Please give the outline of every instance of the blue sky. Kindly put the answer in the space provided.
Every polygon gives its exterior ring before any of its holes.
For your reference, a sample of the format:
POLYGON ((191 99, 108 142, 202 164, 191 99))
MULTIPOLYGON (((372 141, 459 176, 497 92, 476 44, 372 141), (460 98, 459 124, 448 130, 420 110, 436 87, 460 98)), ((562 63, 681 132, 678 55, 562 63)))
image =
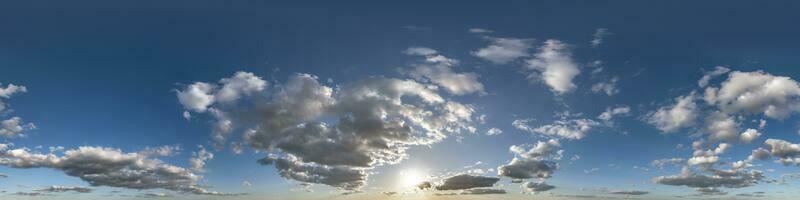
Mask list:
POLYGON ((697 198, 749 199, 753 198, 796 199, 800 154, 798 64, 797 3, 788 1, 766 3, 738 1, 678 2, 601 1, 402 2, 382 3, 361 1, 297 3, 213 1, 135 1, 125 2, 88 1, 68 2, 28 1, 0 3, 0 168, 0 199, 130 199, 153 198, 202 199, 351 199, 374 198, 401 199, 514 199, 633 198, 656 199, 697 198), (427 181, 431 187, 416 187, 427 181))

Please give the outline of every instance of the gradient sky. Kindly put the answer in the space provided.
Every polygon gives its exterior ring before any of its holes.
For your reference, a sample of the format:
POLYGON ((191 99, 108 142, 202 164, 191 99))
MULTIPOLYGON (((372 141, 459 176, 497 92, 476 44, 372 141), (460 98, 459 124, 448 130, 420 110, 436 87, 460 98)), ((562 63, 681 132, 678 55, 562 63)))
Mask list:
POLYGON ((658 199, 800 199, 800 125, 797 121, 800 110, 800 60, 799 3, 790 1, 769 2, 737 1, 500 1, 479 3, 456 1, 407 1, 391 3, 356 1, 285 3, 257 1, 31 1, 0 1, 0 137, 0 199, 430 199, 602 199, 625 198, 658 199), (445 181, 465 173, 472 179, 457 183, 445 181), (428 180, 434 187, 421 189, 415 185, 428 180), (230 130, 220 130, 220 122, 231 121, 230 130), (513 170, 535 172, 533 177, 524 177, 513 170), (327 127, 322 131, 307 127, 327 127))

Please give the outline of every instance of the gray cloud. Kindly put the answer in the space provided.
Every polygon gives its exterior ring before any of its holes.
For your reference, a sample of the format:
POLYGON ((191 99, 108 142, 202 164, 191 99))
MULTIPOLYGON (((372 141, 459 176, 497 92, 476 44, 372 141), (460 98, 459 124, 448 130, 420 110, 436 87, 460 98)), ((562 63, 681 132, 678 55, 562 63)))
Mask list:
POLYGON ((435 189, 440 190, 459 190, 475 188, 480 187, 491 187, 501 179, 494 177, 477 176, 466 174, 458 175, 446 178, 439 184, 435 186, 435 189))
POLYGON ((0 121, 0 136, 9 138, 18 137, 23 137, 25 136, 24 132, 31 130, 36 129, 36 126, 32 123, 24 123, 20 117, 12 117, 12 118, 0 121))
POLYGON ((717 188, 721 187, 730 188, 739 188, 751 186, 761 181, 764 177, 762 172, 755 170, 748 171, 734 170, 720 170, 711 168, 706 170, 706 173, 693 172, 686 168, 685 167, 679 175, 667 176, 661 176, 654 178, 653 182, 660 184, 678 186, 685 186, 693 188, 717 188))
POLYGON ((282 177, 303 182, 329 185, 334 187, 349 190, 355 190, 361 187, 366 183, 367 177, 367 172, 364 170, 346 167, 321 165, 312 163, 304 163, 291 156, 284 158, 273 158, 275 159, 266 158, 274 161, 261 161, 262 164, 274 164, 282 177))
POLYGON ((622 190, 618 191, 613 191, 609 192, 609 194, 626 195, 642 195, 649 194, 649 192, 648 191, 632 190, 622 190))
POLYGON ((498 167, 498 173, 500 176, 504 176, 516 179, 543 178, 550 178, 554 172, 554 171, 558 169, 558 164, 548 159, 560 158, 560 151, 556 151, 560 146, 557 140, 550 140, 546 142, 540 141, 531 148, 526 150, 524 146, 511 146, 509 150, 517 155, 510 163, 498 167))
POLYGON ((89 193, 93 191, 93 189, 87 187, 73 186, 64 186, 54 185, 43 189, 35 190, 38 192, 67 192, 71 191, 81 193, 89 193))
POLYGON ((794 164, 800 166, 800 144, 791 143, 787 141, 776 139, 768 139, 764 142, 767 149, 757 149, 753 151, 752 158, 760 160, 767 159, 769 155, 773 156, 777 158, 779 163, 786 165, 794 164), (765 153, 769 153, 768 155, 765 153))
POLYGON ((148 158, 147 154, 131 153, 125 153, 117 149, 102 147, 83 146, 76 149, 67 150, 61 156, 52 152, 47 154, 33 153, 25 148, 9 149, 7 144, 0 147, 0 164, 12 168, 50 168, 62 171, 69 176, 77 177, 87 182, 92 186, 105 186, 135 189, 164 189, 197 194, 218 195, 227 195, 227 194, 209 191, 196 184, 202 177, 187 169, 163 163, 159 160, 148 158))
POLYGON ((507 193, 506 190, 501 189, 487 188, 477 188, 473 189, 470 189, 462 191, 460 194, 465 195, 476 195, 495 194, 505 194, 507 193))
MULTIPOLYGON (((475 119, 473 106, 447 100, 441 96, 435 86, 427 85, 416 81, 376 77, 338 86, 336 90, 320 83, 314 75, 298 74, 289 78, 288 82, 247 95, 243 95, 236 101, 221 104, 213 103, 206 106, 209 113, 216 118, 214 133, 215 141, 224 141, 235 129, 243 132, 244 144, 256 150, 274 154, 271 158, 261 160, 262 165, 277 161, 276 166, 284 177, 303 182, 326 184, 343 189, 354 190, 363 186, 368 170, 376 166, 398 163, 407 157, 406 150, 411 146, 437 143, 451 134, 462 132, 476 132, 475 128, 470 125, 475 119)), ((411 50, 416 54, 430 54, 435 51, 421 49, 411 50)), ((178 93, 185 93, 189 88, 178 93)))
POLYGON ((547 191, 555 188, 555 186, 549 185, 543 182, 526 182, 521 186, 526 190, 534 193, 547 191))

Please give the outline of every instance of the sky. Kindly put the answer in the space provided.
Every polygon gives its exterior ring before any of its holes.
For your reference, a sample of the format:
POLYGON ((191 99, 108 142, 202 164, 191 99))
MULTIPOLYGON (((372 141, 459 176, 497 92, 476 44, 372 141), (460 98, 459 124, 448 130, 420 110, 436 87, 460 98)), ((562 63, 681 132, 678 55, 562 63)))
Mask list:
POLYGON ((513 199, 800 199, 800 93, 799 28, 796 24, 800 3, 789 1, 495 1, 491 2, 429 1, 376 2, 370 1, 302 2, 242 1, 0 1, 0 199, 513 199))

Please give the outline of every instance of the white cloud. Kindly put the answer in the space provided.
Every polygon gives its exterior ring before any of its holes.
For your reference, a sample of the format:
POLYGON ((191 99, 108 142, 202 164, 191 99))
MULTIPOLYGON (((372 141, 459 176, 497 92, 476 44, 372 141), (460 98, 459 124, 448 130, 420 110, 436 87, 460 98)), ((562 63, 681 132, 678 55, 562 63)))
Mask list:
POLYGON ((673 105, 662 107, 655 111, 648 113, 646 121, 665 133, 670 133, 689 126, 695 123, 698 113, 697 106, 694 101, 695 97, 693 93, 688 95, 675 98, 676 103, 673 105))
POLYGON ((2 84, 0 84, 0 97, 5 98, 7 99, 12 97, 14 94, 27 92, 27 88, 24 86, 19 85, 9 84, 4 88, 3 89, 2 84))
POLYGON ((747 129, 745 132, 741 133, 740 138, 741 141, 746 143, 750 143, 761 136, 761 134, 758 130, 754 129, 747 129))
POLYGON ((477 33, 479 34, 484 33, 490 33, 494 32, 494 31, 486 29, 480 28, 471 28, 467 31, 471 33, 477 33))
POLYGON ((716 66, 714 70, 710 71, 704 73, 704 75, 698 82, 698 86, 701 87, 706 87, 711 79, 717 76, 719 76, 727 73, 731 70, 727 68, 722 66, 716 66))
POLYGON ((667 164, 678 165, 685 163, 685 159, 681 158, 667 158, 663 159, 653 160, 651 163, 651 165, 660 169, 663 169, 667 164))
POLYGON ((600 114, 597 118, 607 123, 608 124, 613 123, 613 119, 615 116, 622 115, 628 115, 630 112, 630 107, 625 105, 621 106, 620 106, 612 108, 611 107, 607 108, 604 112, 600 114))
POLYGON ((448 58, 442 55, 438 55, 436 51, 432 49, 421 47, 413 47, 406 50, 405 53, 411 55, 421 55, 426 56, 426 61, 415 65, 408 73, 412 78, 422 81, 430 81, 442 87, 451 94, 458 95, 463 95, 473 93, 485 94, 484 86, 478 79, 478 75, 474 73, 458 73, 453 70, 453 66, 459 63, 457 60, 448 58))
POLYGON ((529 120, 516 120, 511 123, 515 128, 536 134, 540 134, 546 136, 564 138, 573 140, 580 139, 586 136, 587 133, 593 129, 601 126, 602 124, 596 121, 589 119, 559 119, 550 124, 543 125, 535 128, 528 125, 529 120))
POLYGON ((188 111, 184 111, 182 114, 183 118, 187 120, 187 121, 191 120, 191 115, 188 111))
POLYGON ((200 113, 205 112, 210 105, 216 103, 226 103, 235 101, 244 96, 248 96, 264 90, 268 86, 267 82, 251 73, 239 71, 229 78, 224 78, 219 81, 220 86, 211 83, 197 82, 192 84, 181 90, 177 91, 177 95, 179 102, 183 105, 185 109, 200 113))
POLYGON ((694 165, 711 166, 719 162, 720 157, 719 159, 718 155, 725 153, 730 146, 729 144, 725 143, 720 143, 716 149, 710 150, 696 149, 693 153, 693 157, 686 161, 688 165, 694 165))
POLYGON ((767 148, 754 150, 751 157, 755 159, 761 160, 765 159, 771 155, 777 158, 777 162, 781 163, 785 165, 789 165, 793 164, 799 166, 800 166, 800 144, 795 144, 784 140, 774 139, 768 139, 764 142, 767 148), (765 154, 769 152, 769 155, 765 154))
POLYGON ((233 77, 228 78, 224 78, 219 81, 222 86, 219 90, 215 91, 214 98, 217 102, 225 103, 234 101, 239 99, 243 95, 251 95, 255 93, 264 90, 268 86, 267 82, 261 79, 261 77, 256 76, 252 73, 239 71, 235 73, 233 77))
POLYGON ((207 107, 213 103, 214 103, 214 96, 212 95, 213 89, 212 85, 205 83, 198 82, 187 86, 184 90, 177 92, 177 96, 179 100, 179 102, 183 105, 185 109, 190 110, 197 112, 205 112, 207 107))
POLYGON ((603 42, 603 38, 611 34, 606 28, 598 28, 593 35, 593 39, 591 42, 592 47, 599 47, 603 42))
POLYGON ((724 113, 720 112, 715 112, 706 117, 706 130, 709 134, 709 141, 735 141, 739 139, 738 130, 738 124, 734 118, 724 113))
POLYGON ((25 124, 20 117, 13 117, 12 118, 5 120, 0 121, 0 136, 8 138, 19 137, 23 137, 25 136, 24 132, 30 130, 36 129, 36 127, 33 123, 29 123, 25 124))
POLYGON ((528 51, 532 46, 533 40, 529 39, 507 38, 499 38, 487 37, 487 39, 491 41, 490 45, 473 52, 472 53, 473 55, 478 57, 489 61, 495 64, 505 64, 514 61, 514 60, 528 56, 528 51))
POLYGON ((487 131, 486 135, 499 135, 503 133, 503 131, 501 129, 494 127, 492 128, 491 128, 487 131))
POLYGON ((210 152, 206 151, 205 147, 199 146, 200 150, 198 152, 194 152, 192 157, 189 159, 189 163, 192 170, 196 172, 203 172, 207 161, 214 158, 214 154, 210 152))
POLYGON ((707 90, 706 98, 709 103, 716 106, 723 112, 730 114, 763 114, 764 116, 776 119, 783 119, 795 112, 800 111, 800 87, 797 82, 789 77, 779 76, 775 76, 761 71, 747 72, 734 71, 728 74, 728 79, 724 81, 719 89, 711 88, 707 90))
POLYGON ((613 96, 619 92, 619 89, 617 89, 616 84, 618 80, 619 79, 615 77, 610 80, 611 81, 605 82, 600 82, 593 85, 592 84, 591 91, 597 93, 598 93, 602 92, 609 96, 613 96))
POLYGON ((578 87, 572 82, 575 76, 579 75, 580 71, 577 65, 573 60, 567 45, 558 40, 551 39, 546 41, 544 45, 539 48, 539 52, 534 55, 535 56, 527 61, 527 69, 533 70, 537 71, 529 75, 529 79, 534 80, 541 80, 549 86, 554 93, 559 94, 569 93, 578 87))

